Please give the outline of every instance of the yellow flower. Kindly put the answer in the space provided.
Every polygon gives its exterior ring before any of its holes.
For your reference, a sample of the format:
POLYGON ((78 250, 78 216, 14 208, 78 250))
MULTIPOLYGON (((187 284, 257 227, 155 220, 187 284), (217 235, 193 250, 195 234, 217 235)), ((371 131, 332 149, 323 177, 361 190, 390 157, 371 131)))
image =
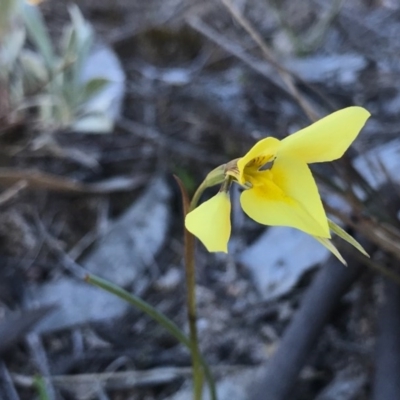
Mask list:
POLYGON ((244 156, 225 165, 224 182, 219 193, 187 214, 185 222, 186 228, 204 244, 208 251, 214 252, 218 251, 227 252, 227 245, 231 232, 229 189, 231 182, 236 182, 244 188, 240 200, 242 208, 247 215, 258 223, 266 225, 294 227, 313 236, 332 251, 332 245, 329 241, 330 235, 329 225, 315 181, 307 164, 334 160, 340 158, 355 139, 371 114, 362 107, 350 107, 333 113, 311 125, 281 140, 271 137, 259 141, 244 156))

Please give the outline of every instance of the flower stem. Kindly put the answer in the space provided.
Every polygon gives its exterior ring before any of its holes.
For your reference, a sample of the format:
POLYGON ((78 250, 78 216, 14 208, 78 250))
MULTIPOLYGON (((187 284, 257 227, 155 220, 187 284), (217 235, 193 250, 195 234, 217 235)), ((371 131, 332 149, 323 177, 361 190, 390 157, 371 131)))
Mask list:
POLYGON ((202 394, 203 375, 201 370, 199 356, 198 340, 196 320, 197 320, 196 311, 195 282, 195 273, 194 250, 194 236, 185 229, 185 256, 186 278, 187 296, 188 294, 187 302, 188 320, 189 322, 190 338, 192 353, 193 374, 194 382, 194 400, 201 400, 202 394))
MULTIPOLYGON (((193 384, 193 396, 194 400, 201 400, 202 396, 203 380, 203 374, 200 363, 200 354, 198 344, 198 338, 196 320, 197 319, 196 312, 195 274, 195 237, 184 227, 184 257, 186 273, 187 304, 187 308, 190 336, 190 342, 192 354, 193 384)), ((180 180, 176 178, 181 190, 183 203, 183 214, 184 218, 191 209, 195 207, 202 193, 207 186, 209 181, 206 178, 197 190, 191 204, 187 192, 180 180)))
POLYGON ((48 394, 46 390, 46 383, 44 377, 40 376, 35 376, 34 379, 33 383, 37 390, 39 397, 40 400, 50 400, 50 396, 48 394))
POLYGON ((187 211, 192 211, 197 205, 200 199, 200 198, 206 188, 207 189, 209 186, 206 181, 205 179, 197 189, 193 196, 193 197, 190 203, 189 210, 187 211))

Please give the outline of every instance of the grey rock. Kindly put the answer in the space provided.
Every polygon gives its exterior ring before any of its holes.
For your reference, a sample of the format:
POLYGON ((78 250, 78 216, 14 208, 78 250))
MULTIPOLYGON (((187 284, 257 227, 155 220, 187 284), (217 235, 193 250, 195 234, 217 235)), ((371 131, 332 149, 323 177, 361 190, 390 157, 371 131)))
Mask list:
POLYGON ((81 76, 82 82, 87 82, 95 78, 105 78, 108 82, 104 88, 85 104, 84 111, 85 115, 75 122, 73 126, 74 130, 84 132, 108 133, 113 130, 114 121, 120 117, 125 93, 125 82, 126 80, 125 73, 117 56, 113 50, 103 44, 97 44, 89 55, 87 61, 83 67, 81 76))
POLYGON ((399 173, 400 165, 400 140, 396 139, 382 145, 376 146, 372 149, 364 153, 356 158, 353 163, 354 166, 357 170, 375 190, 389 180, 396 183, 400 183, 400 177, 399 173))
POLYGON ((350 367, 338 372, 334 379, 330 383, 314 400, 352 400, 359 397, 366 385, 368 377, 365 371, 355 370, 350 367))
POLYGON ((269 300, 285 294, 290 291, 300 278, 306 271, 324 261, 328 257, 329 251, 310 236, 296 229, 283 227, 271 227, 254 243, 239 255, 239 261, 248 267, 252 274, 254 282, 265 300, 269 300))
POLYGON ((152 262, 155 255, 163 244, 169 223, 169 210, 168 203, 170 196, 170 190, 164 180, 160 178, 151 183, 146 191, 114 224, 109 231, 99 242, 91 253, 82 262, 83 266, 90 272, 100 276, 121 286, 129 286, 142 275, 145 270, 152 262))
MULTIPOLYGON (((135 287, 145 287, 148 283, 148 279, 144 273, 163 243, 168 228, 169 214, 168 201, 170 197, 170 190, 162 178, 153 181, 145 192, 112 226, 108 233, 103 237, 82 263, 89 272, 104 278, 120 286, 131 286, 135 280, 135 287)), ((38 331, 56 330, 90 322, 99 322, 122 316, 130 305, 115 296, 79 280, 67 277, 63 277, 55 281, 31 288, 31 304, 37 306, 41 305, 56 304, 60 308, 38 327, 38 331)))
POLYGON ((316 56, 304 58, 300 58, 287 60, 284 64, 288 69, 297 74, 303 79, 308 82, 315 83, 322 83, 333 82, 340 85, 347 85, 356 82, 359 74, 367 65, 367 60, 361 55, 349 53, 351 54, 337 54, 330 56, 316 56))
POLYGON ((102 321, 120 316, 127 310, 128 304, 117 297, 106 292, 98 288, 72 278, 67 277, 63 277, 55 282, 50 282, 33 289, 33 305, 40 306, 53 304, 57 306, 57 311, 52 313, 37 326, 35 332, 48 332, 86 323, 89 321, 102 321))
MULTIPOLYGON (((260 367, 252 367, 248 368, 241 368, 236 371, 232 371, 227 374, 216 382, 217 394, 218 400, 249 400, 249 395, 251 387, 260 375, 261 369, 260 367)), ((192 398, 193 394, 191 385, 187 384, 178 392, 167 399, 170 400, 187 400, 192 398)), ((203 400, 209 400, 210 398, 208 388, 205 384, 203 391, 203 400)))

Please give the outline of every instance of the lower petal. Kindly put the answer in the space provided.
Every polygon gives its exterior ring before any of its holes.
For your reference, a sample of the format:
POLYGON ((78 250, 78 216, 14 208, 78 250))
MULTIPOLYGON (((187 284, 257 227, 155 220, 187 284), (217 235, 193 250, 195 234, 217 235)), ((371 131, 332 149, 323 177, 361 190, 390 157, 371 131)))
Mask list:
POLYGON ((324 237, 330 237, 330 232, 327 217, 321 201, 317 186, 310 170, 306 163, 286 157, 278 157, 275 162, 271 171, 273 181, 287 196, 293 199, 302 206, 303 209, 320 225, 322 234, 318 235, 324 237))
POLYGON ((329 233, 305 210, 299 202, 288 196, 277 186, 271 180, 263 185, 255 186, 251 189, 245 190, 242 194, 240 199, 242 208, 246 214, 260 224, 276 226, 286 226, 296 228, 314 236, 325 237, 329 237, 329 233))
POLYGON ((209 252, 228 252, 227 246, 231 231, 230 213, 231 209, 229 194, 223 191, 222 191, 187 214, 185 221, 186 229, 199 239, 202 242, 209 252))

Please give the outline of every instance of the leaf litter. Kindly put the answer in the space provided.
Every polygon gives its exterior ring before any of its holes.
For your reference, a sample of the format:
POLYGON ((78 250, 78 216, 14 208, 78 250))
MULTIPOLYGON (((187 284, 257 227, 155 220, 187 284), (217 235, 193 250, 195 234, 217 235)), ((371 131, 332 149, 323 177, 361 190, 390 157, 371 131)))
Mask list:
MULTIPOLYGON (((102 309, 103 294, 91 295, 75 277, 69 265, 93 259, 100 275, 108 276, 144 298, 186 329, 184 288, 177 272, 182 270, 182 222, 177 190, 169 176, 182 173, 189 184, 201 181, 205 173, 219 163, 239 155, 266 134, 281 137, 309 124, 291 93, 248 35, 238 26, 218 0, 200 4, 187 0, 170 0, 162 2, 117 1, 112 7, 109 2, 84 0, 78 5, 93 25, 98 37, 115 51, 126 74, 124 103, 113 135, 84 135, 71 131, 53 133, 50 145, 35 147, 35 126, 29 122, 11 126, 2 134, 0 182, 4 188, 15 187, 1 204, 5 218, 0 218, 0 258, 5 261, 1 279, 21 288, 19 296, 1 296, 2 308, 27 310, 38 305, 31 287, 50 291, 52 300, 60 296, 75 296, 82 316, 66 306, 75 318, 54 326, 49 313, 46 329, 39 328, 53 387, 65 398, 172 399, 184 398, 189 383, 190 356, 156 324, 135 310, 102 309), (149 201, 143 199, 155 186, 153 178, 159 177, 168 195, 153 194, 149 201), (64 256, 87 236, 89 240, 71 259, 64 256), (95 301, 103 320, 90 317, 91 301, 95 301), (107 261, 127 258, 114 269, 107 261), (49 241, 36 221, 40 221, 54 241, 49 241), (113 243, 119 248, 115 256, 106 247, 113 243), (133 208, 137 217, 122 222, 133 208), (59 286, 68 286, 67 294, 62 295, 59 286), (134 246, 141 241, 152 247, 134 246), (121 231, 112 237, 115 228, 121 231)), ((309 28, 329 12, 323 2, 308 0, 298 6, 285 1, 277 7, 270 2, 236 3, 240 10, 268 44, 282 67, 289 70, 302 94, 313 107, 323 113, 352 104, 362 104, 374 114, 374 121, 365 131, 355 149, 370 151, 364 156, 375 159, 368 163, 354 162, 362 174, 372 167, 379 183, 386 181, 397 160, 389 154, 397 152, 387 141, 398 137, 399 93, 396 62, 396 14, 390 1, 376 8, 357 1, 346 2, 320 31, 316 44, 308 39, 309 28), (376 146, 383 145, 382 155, 379 168, 375 164, 376 146)), ((297 264, 292 242, 289 235, 264 245, 292 262, 291 272, 276 279, 274 290, 264 291, 259 287, 269 269, 262 269, 262 255, 256 272, 252 267, 255 257, 245 258, 263 238, 274 234, 274 230, 264 231, 247 219, 237 218, 232 256, 209 255, 198 245, 198 320, 201 349, 220 380, 221 398, 245 398, 240 390, 233 390, 237 381, 235 374, 251 376, 273 353, 322 262, 308 244, 301 245, 314 256, 304 260, 304 268, 297 264)), ((331 333, 322 333, 299 379, 293 399, 368 399, 371 390, 368 384, 376 334, 376 304, 382 300, 380 277, 367 273, 342 300, 328 326, 331 333)), ((34 367, 24 346, 14 346, 1 367, 1 375, 16 390, 19 399, 32 399, 34 367)), ((61 0, 41 4, 52 35, 60 35, 61 21, 67 21, 67 10, 61 0)), ((386 254, 379 249, 374 258, 389 264, 386 254)), ((251 381, 240 383, 242 389, 251 381)), ((5 315, 0 323, 8 323, 5 315)))

